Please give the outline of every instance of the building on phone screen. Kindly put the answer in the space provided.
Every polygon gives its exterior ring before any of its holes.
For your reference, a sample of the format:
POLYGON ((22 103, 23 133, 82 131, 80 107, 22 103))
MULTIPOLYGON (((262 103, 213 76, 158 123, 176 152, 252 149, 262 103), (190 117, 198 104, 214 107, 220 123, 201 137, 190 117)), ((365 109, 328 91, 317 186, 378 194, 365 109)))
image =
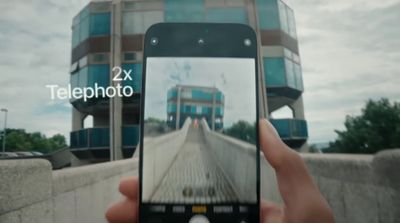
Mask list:
POLYGON ((179 85, 169 89, 167 96, 167 122, 169 127, 175 129, 180 128, 188 117, 196 121, 193 123, 197 123, 204 118, 207 122, 208 126, 213 130, 221 130, 223 127, 224 99, 224 95, 221 91, 214 87, 190 86, 179 85))
MULTIPOLYGON (((302 94, 304 90, 300 56, 293 10, 282 0, 155 0, 115 1, 93 0, 74 17, 72 24, 72 39, 70 81, 72 87, 89 87, 95 84, 105 87, 117 84, 112 81, 112 68, 118 66, 130 72, 131 79, 122 80, 120 84, 130 86, 136 91, 131 97, 98 98, 85 101, 81 99, 72 99, 72 130, 70 134, 70 150, 80 161, 76 163, 98 162, 131 157, 138 145, 139 133, 142 57, 144 32, 153 24, 161 22, 201 22, 240 23, 247 24, 254 28, 259 38, 260 66, 260 79, 264 81, 259 85, 266 91, 266 103, 264 107, 271 121, 286 144, 297 150, 303 149, 308 137, 307 124, 304 114, 302 94), (277 119, 280 110, 287 110, 290 115, 277 119)), ((183 115, 195 115, 199 112, 210 115, 208 108, 193 104, 186 107, 176 108, 183 115)), ((171 102, 168 113, 174 122, 178 116, 174 111, 175 107, 171 102)), ((220 123, 215 123, 216 128, 223 125, 223 109, 221 109, 220 123)))

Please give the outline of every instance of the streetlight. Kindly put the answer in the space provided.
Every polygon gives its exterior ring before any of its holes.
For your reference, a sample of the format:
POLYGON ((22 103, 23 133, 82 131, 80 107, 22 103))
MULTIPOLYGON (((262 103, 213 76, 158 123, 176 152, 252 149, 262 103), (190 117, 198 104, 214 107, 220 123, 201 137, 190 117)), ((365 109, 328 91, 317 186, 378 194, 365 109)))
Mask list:
POLYGON ((6 135, 6 130, 7 120, 7 116, 8 110, 4 108, 3 107, 0 111, 5 113, 4 123, 3 138, 3 142, 2 149, 4 153, 5 151, 6 135))

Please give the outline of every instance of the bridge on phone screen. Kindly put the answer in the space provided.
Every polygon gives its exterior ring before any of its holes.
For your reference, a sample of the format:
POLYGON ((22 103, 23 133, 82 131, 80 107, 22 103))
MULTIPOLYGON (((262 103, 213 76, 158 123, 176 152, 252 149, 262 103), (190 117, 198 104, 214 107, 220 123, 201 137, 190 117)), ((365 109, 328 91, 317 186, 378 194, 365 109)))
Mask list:
POLYGON ((256 201, 256 150, 255 146, 247 143, 210 130, 206 121, 193 122, 189 118, 180 130, 164 135, 150 141, 145 142, 144 150, 143 183, 143 198, 148 201, 159 203, 226 203, 238 201, 256 201), (149 174, 152 172, 156 174, 149 174))
POLYGON ((175 202, 208 203, 236 201, 238 197, 234 191, 234 186, 230 182, 221 166, 218 165, 218 161, 214 158, 211 152, 207 147, 206 141, 201 126, 191 124, 188 130, 187 136, 185 141, 171 166, 150 199, 155 202, 175 202))

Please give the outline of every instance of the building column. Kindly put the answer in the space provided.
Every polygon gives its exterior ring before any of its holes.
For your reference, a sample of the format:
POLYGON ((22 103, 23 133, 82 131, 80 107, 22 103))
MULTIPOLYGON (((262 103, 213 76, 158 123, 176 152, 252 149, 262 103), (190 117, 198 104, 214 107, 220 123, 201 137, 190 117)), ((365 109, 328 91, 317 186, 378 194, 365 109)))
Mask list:
MULTIPOLYGON (((122 148, 122 113, 123 105, 122 98, 116 96, 110 99, 110 160, 111 161, 123 159, 122 148)), ((115 67, 121 67, 121 57, 122 51, 121 47, 122 23, 122 4, 121 0, 113 0, 112 4, 111 35, 111 50, 110 54, 111 58, 110 64, 111 70, 115 67)), ((113 81, 113 80, 117 72, 110 72, 110 85, 115 87, 119 84, 121 84, 120 81, 113 81)))
POLYGON ((177 105, 176 118, 175 122, 176 120, 175 127, 177 131, 180 127, 180 115, 181 99, 181 88, 179 85, 177 88, 177 105))
POLYGON ((268 110, 267 95, 267 91, 265 83, 264 70, 262 53, 261 50, 262 46, 260 29, 259 24, 258 12, 256 2, 256 0, 246 0, 247 9, 248 13, 249 24, 253 27, 256 32, 257 41, 258 61, 258 67, 257 65, 258 72, 257 76, 258 86, 258 90, 259 118, 268 118, 269 116, 268 110))
POLYGON ((212 109, 212 113, 211 128, 214 132, 215 130, 215 121, 216 105, 216 89, 214 86, 213 90, 213 94, 212 109))
POLYGON ((303 100, 303 96, 300 96, 298 99, 289 105, 292 108, 293 112, 294 119, 300 119, 305 120, 304 107, 303 100))
POLYGON ((72 131, 77 131, 82 129, 83 127, 83 120, 85 116, 86 115, 80 112, 76 109, 73 106, 72 108, 72 131))

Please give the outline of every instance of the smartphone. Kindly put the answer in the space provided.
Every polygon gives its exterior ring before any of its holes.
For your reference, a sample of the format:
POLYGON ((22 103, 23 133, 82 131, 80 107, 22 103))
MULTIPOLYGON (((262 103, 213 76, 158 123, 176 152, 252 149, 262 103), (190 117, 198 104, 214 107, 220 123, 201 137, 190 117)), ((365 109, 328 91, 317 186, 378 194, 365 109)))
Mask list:
POLYGON ((176 23, 160 23, 149 28, 144 37, 143 79, 141 105, 140 181, 139 210, 139 223, 203 223, 216 222, 259 223, 260 190, 259 186, 260 160, 258 129, 257 41, 255 32, 248 26, 240 24, 176 23))

